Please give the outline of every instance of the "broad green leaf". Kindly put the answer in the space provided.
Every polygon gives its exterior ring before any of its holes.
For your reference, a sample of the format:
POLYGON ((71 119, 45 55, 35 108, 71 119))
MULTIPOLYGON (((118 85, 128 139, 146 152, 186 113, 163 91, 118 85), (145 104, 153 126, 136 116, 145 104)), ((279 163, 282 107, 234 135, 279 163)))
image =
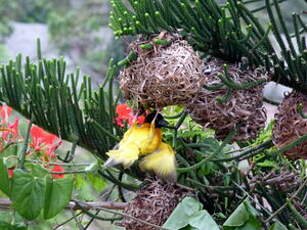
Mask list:
POLYGON ((25 166, 28 171, 30 171, 31 175, 35 177, 39 177, 43 178, 44 176, 48 175, 48 170, 44 168, 38 164, 28 163, 26 163, 25 166))
POLYGON ((189 224, 189 218, 202 209, 202 204, 198 201, 195 199, 191 197, 186 197, 179 203, 170 216, 163 226, 163 227, 168 228, 173 230, 177 230, 183 228, 189 224))
POLYGON ((11 199, 13 202, 13 206, 20 215, 29 220, 35 219, 40 213, 44 203, 45 185, 43 179, 36 177, 17 168, 14 173, 11 195, 11 199))
POLYGON ((282 223, 278 222, 274 223, 274 224, 270 226, 269 230, 287 230, 287 229, 282 223))
POLYGON ((45 219, 49 219, 55 216, 65 208, 68 204, 71 198, 73 186, 73 179, 71 178, 57 179, 52 179, 48 177, 46 179, 46 191, 44 207, 44 217, 45 219))
POLYGON ((9 146, 5 149, 5 150, 1 152, 1 158, 4 158, 10 156, 17 155, 18 153, 18 151, 19 147, 17 147, 21 144, 14 144, 9 146))
POLYGON ((248 200, 244 200, 236 209, 225 222, 223 226, 225 230, 233 230, 231 229, 240 230, 261 230, 262 228, 260 220, 258 218, 258 213, 256 209, 252 206, 248 200))
POLYGON ((261 230, 263 229, 259 223, 255 221, 249 221, 246 223, 241 227, 235 228, 238 230, 261 230))
POLYGON ((199 230, 219 230, 219 226, 217 224, 211 216, 206 210, 202 210, 200 211, 199 211, 192 216, 191 216, 189 220, 189 224, 193 227, 199 230))
POLYGON ((8 175, 8 170, 3 161, 3 159, 0 159, 0 190, 8 196, 10 195, 10 181, 8 175))
POLYGON ((6 222, 0 221, 0 229, 3 230, 27 230, 27 227, 18 225, 11 225, 11 224, 6 222))
POLYGON ((244 204, 245 201, 241 203, 229 217, 223 225, 225 227, 234 227, 243 226, 249 219, 249 214, 247 209, 246 211, 246 207, 244 204))

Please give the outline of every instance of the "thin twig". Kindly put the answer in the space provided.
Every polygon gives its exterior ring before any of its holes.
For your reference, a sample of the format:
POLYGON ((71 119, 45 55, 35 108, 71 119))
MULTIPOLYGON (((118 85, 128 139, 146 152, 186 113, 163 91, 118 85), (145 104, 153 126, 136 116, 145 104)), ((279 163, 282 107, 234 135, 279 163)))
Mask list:
MULTIPOLYGON (((65 209, 80 210, 80 206, 85 210, 95 209, 102 208, 108 209, 121 210, 127 207, 128 203, 118 202, 109 201, 103 202, 81 202, 83 203, 78 202, 78 205, 75 201, 71 201, 68 206, 65 207, 65 209)), ((0 199, 0 209, 7 209, 11 208, 12 202, 8 199, 0 199)))
POLYGON ((74 170, 72 171, 56 172, 49 171, 48 173, 52 175, 61 175, 70 174, 74 174, 89 173, 93 171, 89 170, 74 170))
POLYGON ((83 167, 81 166, 85 167, 89 166, 93 163, 70 163, 54 162, 46 162, 35 160, 30 160, 32 161, 27 160, 25 161, 30 162, 38 164, 43 164, 52 166, 59 165, 57 166, 70 167, 83 167))
POLYGON ((71 211, 74 221, 75 219, 76 224, 79 229, 80 230, 84 230, 83 226, 80 222, 80 220, 78 220, 74 210, 73 209, 69 210, 71 211))
MULTIPOLYGON (((111 210, 104 208, 98 208, 96 209, 111 213, 117 215, 123 216, 129 218, 130 218, 141 223, 145 224, 160 230, 171 230, 148 222, 132 216, 125 213, 118 212, 113 210, 111 210)), ((78 202, 77 204, 81 204, 81 205, 83 204, 78 202)), ((98 217, 97 219, 99 219, 98 217)))
POLYGON ((80 216, 78 215, 84 214, 81 212, 76 215, 75 216, 75 217, 73 216, 62 223, 54 227, 52 230, 56 230, 61 227, 68 223, 76 217, 80 216))
MULTIPOLYGON (((87 230, 88 228, 92 223, 95 219, 96 218, 92 217, 91 218, 84 228, 84 230, 87 230)), ((95 214, 97 216, 100 212, 100 210, 97 210, 95 214)))
MULTIPOLYGON (((263 222, 266 223, 267 223, 271 220, 277 215, 284 209, 288 206, 288 203, 287 202, 285 203, 278 209, 267 219, 263 222)), ((307 184, 307 179, 305 179, 305 181, 303 183, 298 189, 288 200, 291 201, 300 193, 307 184)))

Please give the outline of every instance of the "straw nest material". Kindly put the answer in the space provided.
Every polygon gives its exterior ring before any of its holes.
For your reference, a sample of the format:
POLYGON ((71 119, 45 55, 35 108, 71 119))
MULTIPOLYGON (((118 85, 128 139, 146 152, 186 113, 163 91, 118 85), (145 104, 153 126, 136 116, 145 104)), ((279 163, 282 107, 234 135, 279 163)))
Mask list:
MULTIPOLYGON (((210 90, 203 88, 195 99, 191 103, 187 104, 187 108, 192 118, 198 123, 204 126, 215 130, 215 135, 217 139, 224 140, 231 131, 236 127, 236 134, 233 138, 233 141, 245 141, 256 137, 261 129, 265 126, 266 118, 266 113, 263 104, 263 96, 262 92, 263 88, 263 84, 251 88, 245 89, 233 89, 226 100, 222 102, 216 99, 226 97, 228 88, 224 86, 218 89, 210 90)), ((266 80, 266 75, 262 70, 258 69, 254 71, 248 70, 242 70, 240 64, 228 64, 228 74, 234 82, 238 83, 259 81, 260 79, 266 80)), ((207 62, 203 71, 203 77, 207 86, 215 86, 221 84, 221 79, 217 76, 220 74, 224 74, 224 66, 225 62, 216 59, 210 60, 212 61, 207 62)))
MULTIPOLYGON (((303 108, 302 110, 304 114, 307 114, 307 96, 297 92, 292 92, 291 94, 287 95, 282 102, 279 107, 279 112, 275 116, 276 123, 273 130, 273 139, 274 143, 277 147, 281 148, 290 144, 294 141, 303 136, 307 134, 307 118, 304 119, 298 111, 297 109, 297 105, 302 104, 303 108)), ((283 153, 290 159, 307 159, 307 141, 306 141, 288 150, 283 153)))
MULTIPOLYGON (((188 191, 173 184, 164 184, 159 181, 150 181, 149 180, 150 184, 137 192, 137 196, 129 202, 129 205, 125 208, 124 213, 128 214, 128 215, 155 225, 161 226, 163 225, 182 198, 188 194, 188 191)), ((156 228, 147 224, 138 221, 129 217, 125 217, 118 225, 126 228, 126 230, 156 230, 156 228)))
POLYGON ((135 100, 146 107, 154 107, 159 108, 164 106, 182 104, 192 100, 199 90, 201 76, 200 74, 201 60, 198 55, 186 41, 181 39, 180 35, 163 32, 161 34, 149 40, 145 40, 141 38, 134 42, 129 47, 129 51, 137 53, 138 57, 130 66, 121 71, 120 76, 120 87, 123 92, 125 98, 135 100), (157 39, 167 41, 167 44, 161 45, 156 44, 157 39), (149 44, 151 49, 144 49, 140 48, 145 44, 149 44))

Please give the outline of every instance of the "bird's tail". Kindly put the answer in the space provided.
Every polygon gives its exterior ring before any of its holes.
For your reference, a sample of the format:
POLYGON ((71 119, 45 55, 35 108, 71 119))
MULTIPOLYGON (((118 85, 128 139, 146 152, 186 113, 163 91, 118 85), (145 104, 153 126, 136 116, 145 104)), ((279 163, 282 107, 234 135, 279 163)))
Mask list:
POLYGON ((108 168, 116 165, 121 164, 126 168, 130 167, 138 158, 139 152, 139 150, 137 146, 133 144, 128 144, 116 150, 110 150, 110 151, 106 153, 109 157, 107 161, 104 163, 104 167, 108 168))
POLYGON ((146 171, 152 171, 161 179, 168 182, 176 182, 176 162, 175 153, 171 147, 171 146, 162 142, 158 150, 148 155, 142 159, 139 166, 140 166, 141 170, 146 171))

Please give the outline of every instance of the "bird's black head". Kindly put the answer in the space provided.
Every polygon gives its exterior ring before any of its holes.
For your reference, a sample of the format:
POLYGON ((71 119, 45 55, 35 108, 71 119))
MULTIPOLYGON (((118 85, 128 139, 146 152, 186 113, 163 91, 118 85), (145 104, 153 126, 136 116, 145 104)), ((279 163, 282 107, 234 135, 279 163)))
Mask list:
MULTIPOLYGON (((169 123, 163 118, 163 116, 159 113, 156 118, 155 123, 155 127, 157 128, 161 128, 167 126, 168 126, 169 123)), ((156 116, 156 112, 151 112, 153 113, 148 114, 145 119, 146 124, 147 123, 151 123, 155 117, 156 116)))

